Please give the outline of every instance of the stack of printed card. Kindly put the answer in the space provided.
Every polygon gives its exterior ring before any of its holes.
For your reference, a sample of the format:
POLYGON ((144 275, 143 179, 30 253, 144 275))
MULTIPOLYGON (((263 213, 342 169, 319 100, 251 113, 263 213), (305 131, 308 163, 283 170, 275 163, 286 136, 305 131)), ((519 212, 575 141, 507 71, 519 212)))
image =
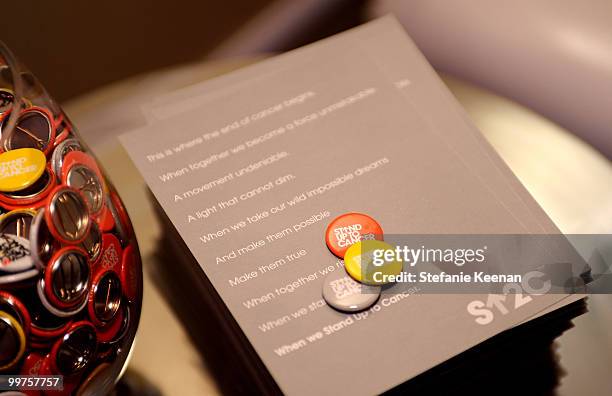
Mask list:
POLYGON ((321 294, 327 276, 345 273, 344 261, 330 253, 325 241, 328 224, 340 215, 359 212, 375 219, 385 235, 559 235, 557 228, 486 141, 394 18, 385 17, 338 35, 212 80, 153 99, 144 109, 150 124, 123 136, 121 141, 147 182, 167 230, 160 253, 167 259, 160 272, 194 339, 229 390, 251 392, 299 394, 375 394, 390 390, 437 394, 448 392, 498 393, 516 388, 522 379, 543 379, 542 390, 555 384, 550 342, 570 325, 568 321, 585 310, 582 295, 560 292, 526 295, 519 289, 510 294, 462 293, 429 293, 416 287, 397 289, 392 285, 383 286, 378 298, 348 313, 330 306, 321 294))

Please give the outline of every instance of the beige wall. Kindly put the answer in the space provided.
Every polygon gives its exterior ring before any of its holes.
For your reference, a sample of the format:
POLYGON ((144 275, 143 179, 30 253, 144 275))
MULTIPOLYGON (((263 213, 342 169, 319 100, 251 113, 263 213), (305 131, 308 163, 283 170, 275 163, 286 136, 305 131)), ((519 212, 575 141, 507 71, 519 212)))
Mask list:
POLYGON ((222 40, 272 0, 175 0, 171 1, 155 0, 107 0, 103 1, 63 0, 52 1, 36 0, 7 0, 2 2, 2 25, 0 37, 37 76, 54 96, 61 101, 115 80, 149 70, 202 57, 222 40))

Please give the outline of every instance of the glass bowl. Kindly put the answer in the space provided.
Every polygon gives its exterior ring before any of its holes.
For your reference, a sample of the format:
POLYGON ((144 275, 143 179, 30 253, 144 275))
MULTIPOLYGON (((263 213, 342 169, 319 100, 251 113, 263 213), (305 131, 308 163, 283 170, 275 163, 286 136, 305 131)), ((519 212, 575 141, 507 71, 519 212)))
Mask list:
POLYGON ((35 77, 16 60, 8 48, 0 41, 0 375, 54 375, 62 379, 63 389, 55 389, 60 383, 38 381, 36 389, 31 389, 32 383, 12 383, 11 390, 31 395, 52 394, 100 395, 109 393, 124 371, 137 329, 142 305, 142 265, 137 243, 129 217, 117 193, 72 123, 35 77))

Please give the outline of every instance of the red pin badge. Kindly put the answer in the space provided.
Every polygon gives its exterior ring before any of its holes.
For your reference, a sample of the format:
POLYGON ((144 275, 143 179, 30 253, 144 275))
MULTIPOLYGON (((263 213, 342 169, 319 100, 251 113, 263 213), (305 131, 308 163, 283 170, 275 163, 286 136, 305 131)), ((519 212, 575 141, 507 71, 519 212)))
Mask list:
POLYGON ((369 239, 383 240, 383 231, 379 223, 370 216, 360 213, 347 213, 337 217, 328 225, 325 236, 325 241, 328 247, 333 254, 342 259, 347 249, 352 245, 362 240, 369 239))

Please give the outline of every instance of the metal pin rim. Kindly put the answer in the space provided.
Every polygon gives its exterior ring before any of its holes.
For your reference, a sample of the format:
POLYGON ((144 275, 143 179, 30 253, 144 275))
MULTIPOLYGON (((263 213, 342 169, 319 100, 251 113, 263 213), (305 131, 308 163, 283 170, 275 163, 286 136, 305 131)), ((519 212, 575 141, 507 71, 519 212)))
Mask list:
MULTIPOLYGON (((77 305, 82 304, 82 300, 87 300, 91 276, 91 272, 87 258, 87 254, 81 249, 77 247, 65 247, 58 250, 51 259, 45 270, 45 286, 44 290, 49 302, 58 307, 69 309, 73 308, 77 305), (72 257, 76 257, 79 272, 77 282, 73 284, 74 291, 66 291, 67 297, 65 298, 61 296, 61 289, 58 289, 58 282, 64 280, 64 272, 59 272, 66 261, 72 257), (61 274, 62 279, 55 278, 61 274), (73 296, 68 294, 74 294, 73 296)), ((69 273, 72 280, 75 268, 72 259, 68 264, 70 269, 69 273)))
POLYGON ((122 246, 126 246, 128 244, 129 240, 127 232, 120 215, 113 201, 109 195, 106 200, 107 206, 113 218, 117 235, 120 241, 122 246))
POLYGON ((46 266, 48 260, 52 257, 54 246, 54 241, 51 239, 44 242, 45 246, 45 255, 49 257, 41 257, 40 255, 42 244, 39 243, 40 233, 43 229, 44 226, 49 237, 52 237, 46 222, 44 215, 45 208, 41 208, 36 214, 33 219, 30 226, 30 245, 31 255, 35 266, 42 271, 46 266))
POLYGON ((37 180, 30 186, 18 191, 12 192, 6 192, 2 193, 3 196, 18 203, 24 200, 30 200, 36 198, 48 189, 53 182, 53 178, 51 172, 49 168, 45 168, 43 173, 38 180, 37 180))
POLYGON ((86 298, 81 304, 74 309, 70 310, 62 310, 55 307, 49 302, 46 296, 44 291, 45 287, 44 278, 40 278, 37 284, 37 293, 39 297, 41 303, 45 309, 49 311, 53 315, 61 318, 65 318, 74 316, 83 310, 87 305, 88 302, 86 298))
MULTIPOLYGON (((0 322, 9 329, 12 329, 17 342, 19 343, 18 347, 12 359, 5 363, 0 365, 0 371, 8 370, 18 363, 25 352, 26 348, 26 339, 24 331, 22 327, 18 321, 13 317, 4 311, 0 311, 0 322)), ((6 328, 4 332, 0 332, 0 336, 1 335, 5 334, 6 328)))
POLYGON ((124 249, 121 262, 120 275, 124 295, 130 302, 134 302, 139 298, 141 298, 142 288, 142 269, 138 259, 137 259, 134 247, 131 244, 124 249))
POLYGON ((124 310, 119 310, 113 319, 108 323, 103 326, 99 326, 96 328, 99 342, 104 345, 114 341, 121 332, 122 332, 124 323, 124 316, 125 314, 124 310))
POLYGON ((4 204, 2 206, 11 210, 23 209, 25 207, 35 209, 45 205, 45 198, 56 185, 55 175, 48 165, 41 177, 32 185, 18 192, 10 193, 0 193, 0 204, 4 204), (24 191, 30 192, 28 191, 36 189, 36 191, 26 195, 22 195, 24 191), (40 187, 41 181, 44 181, 44 186, 40 187))
POLYGON ((31 323, 31 319, 28 311, 24 304, 15 296, 5 291, 0 291, 0 311, 6 312, 17 319, 22 326, 26 335, 30 334, 31 323))
MULTIPOLYGON (((47 154, 52 146, 55 136, 55 128, 53 120, 53 117, 49 111, 41 107, 33 106, 23 110, 19 116, 14 128, 18 128, 19 124, 23 122, 26 117, 30 117, 38 115, 43 117, 47 125, 47 137, 43 140, 42 147, 35 147, 47 154)), ((12 141, 15 137, 17 131, 13 131, 13 134, 8 139, 4 140, 4 145, 3 147, 6 152, 20 147, 13 147, 12 141)))
POLYGON ((128 332, 130 328, 131 322, 131 311, 129 305, 123 302, 122 301, 121 307, 122 305, 122 326, 118 334, 113 339, 109 341, 102 342, 100 343, 106 346, 112 346, 116 345, 124 339, 128 332))
POLYGON ((33 336, 41 340, 52 340, 61 336, 68 328, 72 323, 71 321, 67 321, 58 327, 52 328, 44 328, 39 325, 32 323, 32 327, 31 332, 33 336))
POLYGON ((83 198, 79 192, 67 186, 58 186, 52 191, 46 207, 45 216, 50 232, 58 239, 66 243, 80 244, 88 233, 91 222, 87 206, 83 198), (73 205, 74 212, 65 214, 65 215, 72 223, 73 230, 67 231, 65 226, 62 221, 62 208, 67 208, 69 203, 73 205), (76 213, 76 219, 72 216, 76 213))
POLYGON ((103 326, 111 322, 117 315, 123 305, 121 280, 115 271, 109 270, 98 273, 95 277, 89 295, 89 314, 94 323, 103 326), (106 295, 107 301, 100 303, 100 296, 98 288, 104 282, 109 282, 106 295), (102 313, 100 307, 105 310, 102 313))
MULTIPOLYGON (((36 214, 35 210, 27 209, 15 209, 17 210, 12 210, 0 216, 0 233, 6 233, 13 234, 13 232, 9 232, 4 228, 8 225, 6 224, 15 217, 21 216, 25 216, 29 217, 30 223, 31 228, 31 222, 36 214)), ((21 236, 27 238, 28 236, 19 235, 15 233, 16 235, 21 236)))
POLYGON ((38 340, 41 344, 62 336, 72 323, 71 321, 53 314, 45 308, 36 290, 34 290, 37 286, 28 290, 28 295, 21 298, 28 304, 31 321, 31 328, 32 340, 38 340), (50 325, 49 320, 57 322, 50 325))
POLYGON ((49 355, 52 371, 67 376, 71 376, 80 373, 95 359, 98 343, 95 329, 93 325, 86 321, 80 321, 72 324, 64 336, 54 344, 49 355), (76 337, 76 340, 71 340, 76 337))
POLYGON ((98 225, 95 221, 92 221, 89 232, 81 244, 82 249, 86 251, 88 255, 90 262, 93 263, 98 259, 102 250, 103 244, 103 240, 102 233, 98 225))
POLYGON ((13 274, 0 276, 0 285, 13 284, 28 280, 32 278, 37 276, 39 273, 38 269, 33 269, 13 274))
POLYGON ((64 158, 66 154, 72 151, 84 151, 80 143, 77 139, 72 138, 68 138, 56 146, 51 156, 50 162, 53 169, 57 178, 61 179, 62 168, 63 164, 64 158))
POLYGON ((92 215, 98 214, 104 205, 104 196, 103 185, 97 173, 86 165, 80 164, 76 164, 71 166, 66 175, 66 179, 65 184, 81 192, 84 197, 92 215), (79 179, 86 180, 84 185, 80 186, 78 184, 79 179))

